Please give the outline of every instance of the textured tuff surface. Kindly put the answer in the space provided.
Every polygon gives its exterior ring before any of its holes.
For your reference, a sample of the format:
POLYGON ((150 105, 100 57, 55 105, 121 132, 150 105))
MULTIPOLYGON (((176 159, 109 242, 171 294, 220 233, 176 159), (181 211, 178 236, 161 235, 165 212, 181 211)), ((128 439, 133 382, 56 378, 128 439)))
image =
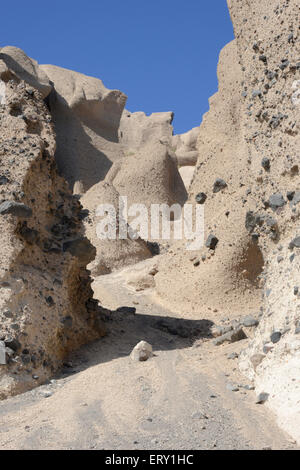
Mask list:
MULTIPOLYGON (((17 408, 29 402, 25 419, 36 421, 28 440, 19 424, 20 448, 104 448, 137 448, 236 448, 289 447, 285 431, 300 443, 300 265, 300 230, 299 135, 300 93, 299 0, 227 0, 236 38, 221 50, 218 67, 219 91, 209 99, 210 108, 199 126, 182 135, 173 135, 173 113, 131 113, 125 109, 126 97, 120 90, 108 90, 101 80, 51 65, 40 65, 15 46, 0 49, 0 358, 0 398, 7 397, 45 382, 64 363, 67 354, 104 334, 103 321, 108 324, 108 337, 73 355, 79 373, 73 381, 59 374, 58 381, 0 406, 0 415, 9 420, 0 441, 4 449, 13 447, 17 408), (109 203, 115 212, 117 236, 125 213, 119 202, 119 196, 127 196, 127 204, 144 204, 148 211, 152 204, 179 204, 205 208, 204 245, 196 251, 186 250, 186 240, 153 239, 150 233, 135 239, 102 240, 97 231, 101 217, 98 206, 109 203), (53 419, 44 438, 41 414, 45 422, 53 419), (37 400, 49 397, 50 412, 37 400), (57 409, 66 411, 66 424, 62 422, 57 409), (81 424, 88 430, 84 439, 81 424), (274 424, 274 414, 281 429, 274 424)), ((72 361, 65 363, 72 370, 72 361)))

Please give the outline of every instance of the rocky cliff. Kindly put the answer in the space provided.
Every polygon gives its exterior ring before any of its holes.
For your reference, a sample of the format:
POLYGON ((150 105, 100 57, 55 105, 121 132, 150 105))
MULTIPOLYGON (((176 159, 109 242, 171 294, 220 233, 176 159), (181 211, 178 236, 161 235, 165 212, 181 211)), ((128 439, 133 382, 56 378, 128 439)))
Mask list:
POLYGON ((82 221, 82 208, 78 200, 74 198, 65 180, 58 175, 55 159, 56 142, 51 116, 42 99, 51 88, 44 77, 37 73, 37 65, 24 73, 25 66, 31 64, 24 54, 12 48, 3 48, 0 55, 1 81, 2 95, 0 109, 1 140, 0 145, 1 171, 0 179, 1 191, 0 212, 1 240, 0 297, 1 328, 0 333, 0 398, 20 392, 46 381, 61 364, 68 352, 91 340, 103 335, 104 331, 97 302, 92 299, 91 280, 85 266, 95 257, 95 249, 85 237, 82 221), (19 61, 17 67, 12 57, 19 61), (21 67, 23 59, 26 64, 21 67))
POLYGON ((300 358, 299 325, 300 316, 299 275, 299 90, 300 67, 299 30, 299 6, 297 1, 280 1, 273 5, 266 1, 246 1, 232 0, 228 2, 236 37, 235 41, 225 47, 221 53, 218 69, 219 92, 210 99, 210 109, 201 124, 197 147, 199 155, 189 195, 190 202, 194 204, 205 202, 205 241, 211 233, 218 239, 217 245, 212 249, 205 247, 193 257, 177 246, 161 262, 159 274, 155 277, 158 294, 162 301, 170 304, 180 312, 189 308, 216 320, 227 317, 232 320, 243 314, 251 313, 262 319, 253 339, 242 355, 240 366, 244 373, 254 380, 258 393, 263 392, 268 399, 267 403, 275 412, 281 425, 299 440, 300 419, 299 410, 300 391, 299 386, 300 358))

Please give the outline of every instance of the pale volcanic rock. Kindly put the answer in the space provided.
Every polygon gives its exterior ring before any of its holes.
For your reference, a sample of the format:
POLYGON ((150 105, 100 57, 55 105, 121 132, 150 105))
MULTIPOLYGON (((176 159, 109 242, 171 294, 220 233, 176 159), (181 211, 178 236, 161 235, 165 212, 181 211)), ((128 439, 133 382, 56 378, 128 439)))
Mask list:
POLYGON ((127 97, 120 90, 110 90, 106 88, 101 80, 52 65, 42 65, 41 68, 54 85, 54 89, 49 98, 49 105, 54 122, 57 136, 57 143, 56 158, 59 169, 67 180, 74 192, 82 194, 95 184, 104 179, 113 163, 123 157, 123 151, 119 143, 118 128, 127 97))
POLYGON ((82 258, 89 263, 95 255, 86 241, 84 252, 76 250, 71 254, 70 249, 64 249, 67 243, 73 244, 79 240, 84 240, 85 235, 80 216, 81 206, 71 194, 65 181, 58 175, 54 158, 55 148, 55 136, 49 113, 39 92, 22 81, 11 70, 5 88, 6 104, 1 106, 1 128, 0 153, 2 178, 0 212, 1 256, 0 279, 0 340, 4 342, 6 357, 0 366, 0 397, 3 398, 33 388, 50 377, 60 366, 65 356, 72 350, 87 342, 102 336, 104 331, 97 302, 92 300, 91 279, 82 258), (36 116, 33 126, 30 116, 36 116), (66 317, 70 318, 70 322, 63 322, 66 317))
POLYGON ((119 231, 120 218, 124 216, 120 210, 119 201, 120 195, 111 183, 105 181, 99 183, 86 192, 81 200, 84 207, 88 210, 88 214, 84 221, 87 236, 96 248, 97 252, 96 257, 89 266, 89 268, 94 276, 111 272, 129 264, 134 264, 140 261, 151 257, 151 253, 145 241, 140 239, 134 240, 129 238, 121 239, 119 231), (111 224, 116 226, 112 228, 115 234, 115 239, 102 239, 97 231, 97 225, 103 218, 98 215, 97 211, 100 205, 110 205, 114 210, 115 217, 112 217, 111 224))
POLYGON ((20 49, 16 47, 11 46, 7 46, 0 49, 0 60, 5 63, 6 67, 12 72, 20 79, 25 81, 31 86, 37 89, 41 94, 43 98, 47 97, 52 90, 52 86, 47 76, 36 61, 28 57, 25 52, 20 49))

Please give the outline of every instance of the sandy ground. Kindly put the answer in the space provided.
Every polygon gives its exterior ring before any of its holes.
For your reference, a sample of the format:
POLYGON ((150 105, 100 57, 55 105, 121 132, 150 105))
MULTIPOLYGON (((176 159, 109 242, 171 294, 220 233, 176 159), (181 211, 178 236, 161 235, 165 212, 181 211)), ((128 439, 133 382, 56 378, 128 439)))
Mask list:
POLYGON ((247 340, 221 347, 213 346, 209 333, 211 324, 210 319, 196 319, 194 313, 189 320, 176 318, 173 314, 154 302, 150 290, 137 295, 126 287, 124 271, 98 278, 94 284, 95 294, 109 305, 114 303, 119 306, 136 306, 136 313, 114 313, 107 321, 108 333, 107 337, 82 348, 70 357, 63 370, 48 383, 32 391, 0 403, 0 449, 7 449, 234 449, 292 449, 296 447, 291 438, 277 427, 274 416, 264 405, 255 405, 255 393, 241 387, 250 383, 238 373, 237 361, 226 358, 230 352, 239 352, 246 344, 247 340), (133 362, 129 356, 132 349, 141 339, 152 343, 155 356, 143 363, 133 362), (227 389, 228 383, 239 384, 239 391, 233 392, 227 389))

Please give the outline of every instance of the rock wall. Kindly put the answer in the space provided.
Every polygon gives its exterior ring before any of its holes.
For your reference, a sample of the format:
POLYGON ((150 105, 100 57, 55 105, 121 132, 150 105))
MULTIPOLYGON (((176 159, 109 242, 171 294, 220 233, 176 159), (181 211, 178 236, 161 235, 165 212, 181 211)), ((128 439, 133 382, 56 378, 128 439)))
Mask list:
MULTIPOLYGON (((242 68, 244 80, 242 92, 245 112, 243 122, 251 172, 260 189, 257 195, 257 206, 254 210, 262 215, 269 214, 269 227, 273 225, 271 241, 264 223, 257 231, 257 226, 252 230, 258 232, 260 245, 265 257, 265 267, 263 276, 265 283, 262 304, 263 317, 254 339, 247 350, 243 353, 241 368, 250 377, 254 379, 258 391, 269 394, 268 405, 276 412, 280 424, 300 442, 300 415, 299 409, 300 397, 299 379, 300 367, 300 347, 299 334, 300 308, 298 286, 300 281, 299 270, 299 248, 297 243, 292 242, 299 234, 299 147, 300 149, 298 87, 300 75, 299 18, 299 4, 297 0, 281 1, 271 4, 266 1, 241 2, 236 0, 230 0, 229 5, 237 40, 240 64, 242 68)), ((262 222, 255 218, 259 226, 262 222)))
POLYGON ((10 70, 11 62, 5 59, 2 48, 0 66, 1 89, 5 99, 0 106, 0 158, 1 162, 0 179, 0 255, 1 259, 0 272, 0 398, 27 390, 48 379, 60 365, 68 352, 104 334, 97 302, 92 299, 91 280, 85 266, 95 257, 95 249, 84 236, 81 205, 72 195, 65 180, 58 175, 55 160, 56 143, 51 116, 43 101, 44 94, 40 94, 40 86, 34 88, 15 75, 15 70, 10 70))
POLYGON ((300 196, 299 187, 299 79, 300 75, 299 20, 299 5, 297 0, 282 0, 270 5, 269 1, 250 1, 232 0, 228 2, 234 27, 236 39, 221 52, 218 70, 219 92, 210 99, 210 110, 203 119, 198 140, 199 157, 189 193, 189 202, 204 204, 207 246, 195 253, 187 253, 180 244, 174 246, 161 262, 155 279, 157 292, 162 302, 170 303, 179 311, 191 311, 199 315, 209 315, 209 319, 234 318, 240 314, 254 313, 261 321, 254 338, 241 356, 241 369, 256 383, 257 391, 269 394, 267 403, 275 412, 281 425, 298 440, 300 427, 299 400, 300 345, 299 340, 299 207, 300 196), (215 247, 208 243, 210 233, 215 236, 215 247))
POLYGON ((218 68, 219 90, 210 100, 210 111, 204 116, 198 137, 197 150, 199 155, 189 194, 189 204, 197 205, 196 196, 202 192, 205 196, 204 212, 205 218, 205 242, 211 234, 217 237, 218 244, 215 250, 205 246, 194 254, 185 249, 186 243, 174 245, 166 260, 162 260, 159 272, 155 277, 158 294, 163 301, 171 303, 173 308, 180 312, 191 309, 201 315, 211 315, 213 311, 220 312, 225 316, 232 318, 242 310, 247 314, 259 309, 260 301, 259 277, 263 266, 263 258, 258 245, 250 238, 245 225, 245 215, 253 202, 254 196, 248 193, 252 183, 252 178, 247 168, 246 144, 243 140, 242 117, 242 106, 240 94, 240 86, 242 75, 238 60, 236 41, 233 41, 221 51, 218 68), (223 188, 215 188, 216 179, 222 179, 226 184, 223 188))

